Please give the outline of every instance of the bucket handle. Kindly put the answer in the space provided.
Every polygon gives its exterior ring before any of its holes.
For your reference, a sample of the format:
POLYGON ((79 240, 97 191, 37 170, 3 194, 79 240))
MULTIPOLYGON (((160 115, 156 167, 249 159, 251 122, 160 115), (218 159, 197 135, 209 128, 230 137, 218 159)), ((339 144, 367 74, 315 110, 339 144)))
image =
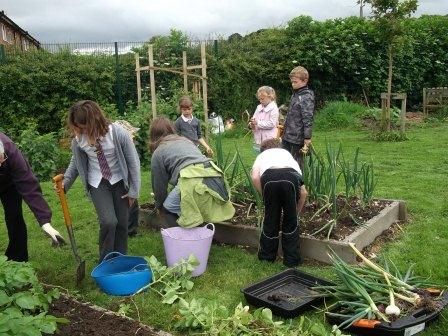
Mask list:
POLYGON ((109 259, 121 256, 123 256, 123 254, 119 252, 114 251, 109 253, 103 258, 102 262, 107 261, 109 259))
POLYGON ((129 271, 133 272, 131 271, 143 271, 147 269, 148 269, 148 264, 139 264, 135 266, 129 271))
MULTIPOLYGON (((131 295, 136 295, 140 293, 145 290, 151 286, 153 281, 154 281, 154 273, 150 264, 150 263, 146 264, 142 264, 144 265, 147 266, 151 273, 152 277, 152 279, 149 284, 147 284, 143 286, 133 294, 131 295)), ((135 267, 142 265, 141 264, 136 266, 135 267)))
POLYGON ((208 223, 205 227, 211 230, 213 233, 213 235, 215 231, 215 227, 213 223, 208 223), (210 229, 209 226, 213 227, 210 229))
MULTIPOLYGON (((212 231, 214 235, 215 229, 215 227, 213 223, 209 223, 205 225, 205 229, 206 228, 212 231), (211 226, 211 229, 208 227, 211 226)), ((169 237, 173 239, 177 239, 176 238, 170 235, 168 230, 167 230, 163 228, 161 228, 161 232, 162 232, 169 237)))
POLYGON ((161 233, 162 233, 173 239, 176 239, 170 235, 169 230, 167 230, 163 228, 161 228, 161 233))

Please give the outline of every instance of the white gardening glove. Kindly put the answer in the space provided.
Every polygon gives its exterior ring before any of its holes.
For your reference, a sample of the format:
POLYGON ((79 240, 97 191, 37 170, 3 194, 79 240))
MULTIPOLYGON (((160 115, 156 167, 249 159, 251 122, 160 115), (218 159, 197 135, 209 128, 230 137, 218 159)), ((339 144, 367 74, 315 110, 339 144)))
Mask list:
POLYGON ((64 245, 65 243, 65 241, 58 231, 53 228, 50 223, 46 223, 42 225, 42 228, 47 235, 52 239, 52 244, 56 246, 64 245))

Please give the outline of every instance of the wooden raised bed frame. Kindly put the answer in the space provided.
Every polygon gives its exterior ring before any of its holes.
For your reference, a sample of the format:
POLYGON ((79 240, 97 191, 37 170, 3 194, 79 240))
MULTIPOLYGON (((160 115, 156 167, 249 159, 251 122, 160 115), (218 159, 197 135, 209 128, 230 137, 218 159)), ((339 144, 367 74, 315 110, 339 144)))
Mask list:
MULTIPOLYGON (((372 218, 343 240, 322 240, 306 235, 300 235, 300 254, 302 258, 308 258, 327 263, 331 263, 327 253, 329 247, 333 250, 345 261, 352 264, 356 262, 356 256, 348 244, 353 242, 360 251, 372 243, 381 233, 389 228, 394 222, 406 220, 406 202, 399 200, 392 200, 391 204, 387 206, 376 216, 372 218)), ((214 241, 219 243, 231 245, 237 245, 256 249, 258 247, 260 230, 259 228, 222 222, 223 223, 215 223, 216 232, 215 230, 214 241)), ((156 216, 146 209, 140 209, 140 221, 147 227, 158 230, 161 228, 171 227, 177 225, 172 217, 164 217, 156 216)))

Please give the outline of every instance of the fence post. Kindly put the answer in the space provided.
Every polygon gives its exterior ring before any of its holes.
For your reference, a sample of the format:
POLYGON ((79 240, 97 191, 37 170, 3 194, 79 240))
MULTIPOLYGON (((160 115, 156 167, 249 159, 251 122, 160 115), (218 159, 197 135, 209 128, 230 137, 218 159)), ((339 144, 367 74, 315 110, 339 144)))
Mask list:
POLYGON ((116 76, 116 97, 118 109, 120 114, 124 114, 124 107, 122 95, 122 86, 121 79, 120 66, 118 52, 118 42, 114 42, 115 52, 115 56, 116 76))
POLYGON ((6 60, 6 54, 5 50, 4 45, 0 45, 0 64, 4 63, 6 60))

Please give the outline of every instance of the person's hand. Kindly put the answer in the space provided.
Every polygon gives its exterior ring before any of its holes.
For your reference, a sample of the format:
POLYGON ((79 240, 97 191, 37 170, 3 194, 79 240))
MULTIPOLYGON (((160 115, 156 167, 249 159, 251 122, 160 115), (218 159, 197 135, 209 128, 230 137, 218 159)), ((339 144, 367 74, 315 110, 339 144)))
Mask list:
POLYGON ((42 228, 47 235, 52 239, 52 244, 55 246, 61 246, 65 244, 65 240, 58 231, 53 228, 50 223, 46 223, 42 225, 42 228))
POLYGON ((54 189, 58 194, 62 191, 64 190, 64 185, 65 184, 61 183, 61 188, 62 189, 58 188, 58 184, 56 182, 54 185, 54 189))
POLYGON ((206 151, 208 157, 212 157, 214 154, 214 153, 211 147, 208 147, 207 146, 206 151))
POLYGON ((129 194, 126 194, 120 197, 123 199, 124 198, 128 198, 128 202, 129 208, 131 208, 135 201, 135 198, 132 198, 127 195, 129 194))
POLYGON ((304 142, 304 144, 302 148, 300 149, 301 153, 306 154, 308 153, 309 149, 311 146, 311 139, 305 139, 304 142))
POLYGON ((255 118, 251 118, 251 122, 250 120, 252 128, 256 127, 257 125, 257 120, 255 118))

